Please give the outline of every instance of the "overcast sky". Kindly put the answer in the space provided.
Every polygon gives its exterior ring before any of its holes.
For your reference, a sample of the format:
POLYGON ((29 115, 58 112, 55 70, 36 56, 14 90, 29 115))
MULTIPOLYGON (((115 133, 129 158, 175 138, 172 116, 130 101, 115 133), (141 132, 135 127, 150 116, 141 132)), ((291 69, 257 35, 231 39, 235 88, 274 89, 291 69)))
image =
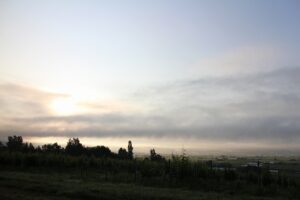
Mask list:
POLYGON ((52 142, 58 138, 78 137, 83 138, 91 145, 96 145, 91 139, 100 143, 107 142, 111 145, 119 145, 118 138, 125 140, 134 138, 137 146, 177 149, 181 148, 206 149, 209 154, 216 150, 220 152, 231 147, 231 153, 246 146, 248 150, 271 149, 292 152, 300 151, 300 87, 300 2, 296 0, 279 1, 274 0, 182 1, 91 1, 76 1, 0 0, 0 139, 15 134, 21 135, 34 142, 52 142))

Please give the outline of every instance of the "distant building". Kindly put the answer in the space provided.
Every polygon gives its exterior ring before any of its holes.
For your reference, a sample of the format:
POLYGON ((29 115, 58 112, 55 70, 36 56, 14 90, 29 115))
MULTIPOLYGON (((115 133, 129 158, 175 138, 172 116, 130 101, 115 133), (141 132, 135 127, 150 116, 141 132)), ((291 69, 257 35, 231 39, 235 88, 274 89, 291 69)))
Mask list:
POLYGON ((255 162, 248 162, 247 164, 243 165, 242 166, 242 167, 253 168, 258 168, 262 167, 262 163, 259 161, 255 162))

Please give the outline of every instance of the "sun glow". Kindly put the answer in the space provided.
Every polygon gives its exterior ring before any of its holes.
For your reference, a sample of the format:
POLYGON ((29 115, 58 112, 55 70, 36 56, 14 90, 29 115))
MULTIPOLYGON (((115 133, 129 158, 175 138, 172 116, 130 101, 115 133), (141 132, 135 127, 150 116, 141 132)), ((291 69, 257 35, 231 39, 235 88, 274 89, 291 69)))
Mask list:
POLYGON ((80 111, 76 105, 76 101, 71 98, 56 98, 58 99, 54 99, 51 104, 51 109, 54 114, 63 115, 69 115, 74 114, 80 111))

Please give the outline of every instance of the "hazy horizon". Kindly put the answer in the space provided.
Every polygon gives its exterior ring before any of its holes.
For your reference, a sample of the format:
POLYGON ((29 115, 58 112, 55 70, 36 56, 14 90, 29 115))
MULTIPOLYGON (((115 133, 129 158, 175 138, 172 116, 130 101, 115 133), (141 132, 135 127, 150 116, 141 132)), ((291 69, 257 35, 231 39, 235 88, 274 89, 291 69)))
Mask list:
POLYGON ((300 2, 295 0, 279 1, 238 0, 220 1, 131 1, 69 1, 1 0, 0 8, 0 140, 5 142, 8 135, 22 135, 27 142, 39 144, 57 142, 64 145, 70 137, 79 137, 84 145, 103 145, 115 148, 127 146, 127 141, 132 139, 136 152, 148 152, 150 148, 155 148, 164 153, 180 152, 183 147, 193 154, 249 154, 300 155, 300 61, 300 22, 300 2))

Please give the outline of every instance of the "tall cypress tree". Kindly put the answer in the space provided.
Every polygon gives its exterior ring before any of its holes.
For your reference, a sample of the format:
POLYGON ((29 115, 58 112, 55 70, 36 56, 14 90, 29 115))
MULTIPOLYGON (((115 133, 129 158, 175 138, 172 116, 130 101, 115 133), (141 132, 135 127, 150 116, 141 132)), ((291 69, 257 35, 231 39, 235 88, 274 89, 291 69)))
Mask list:
POLYGON ((133 159, 133 148, 132 143, 129 139, 128 144, 128 155, 129 159, 133 159))

